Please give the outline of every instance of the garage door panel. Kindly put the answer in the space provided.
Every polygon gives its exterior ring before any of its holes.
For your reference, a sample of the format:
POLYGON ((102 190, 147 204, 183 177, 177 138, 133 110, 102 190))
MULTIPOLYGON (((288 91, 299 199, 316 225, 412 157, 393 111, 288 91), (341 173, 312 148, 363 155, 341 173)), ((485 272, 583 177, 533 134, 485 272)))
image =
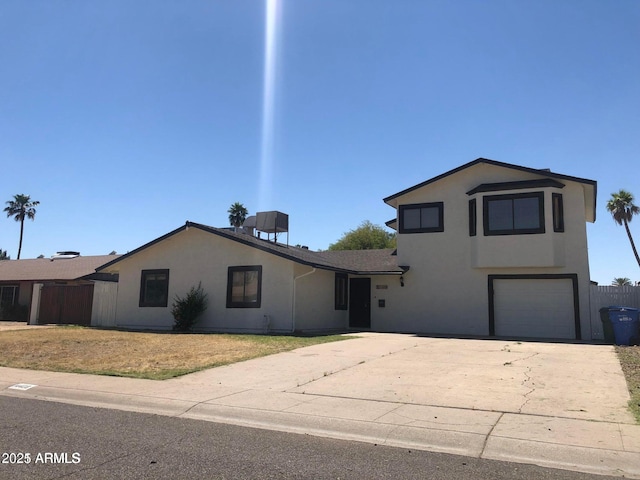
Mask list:
POLYGON ((502 336, 576 339, 573 283, 571 279, 522 279, 495 279, 493 284, 494 290, 494 317, 495 335, 502 336))

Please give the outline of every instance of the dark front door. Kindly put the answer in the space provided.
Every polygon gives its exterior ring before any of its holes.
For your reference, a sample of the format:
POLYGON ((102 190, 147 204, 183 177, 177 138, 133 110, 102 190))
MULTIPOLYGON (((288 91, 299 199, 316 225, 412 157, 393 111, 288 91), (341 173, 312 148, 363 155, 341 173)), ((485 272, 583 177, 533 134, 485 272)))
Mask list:
POLYGON ((371 328, 371 282, 370 278, 351 278, 349 292, 349 328, 371 328))

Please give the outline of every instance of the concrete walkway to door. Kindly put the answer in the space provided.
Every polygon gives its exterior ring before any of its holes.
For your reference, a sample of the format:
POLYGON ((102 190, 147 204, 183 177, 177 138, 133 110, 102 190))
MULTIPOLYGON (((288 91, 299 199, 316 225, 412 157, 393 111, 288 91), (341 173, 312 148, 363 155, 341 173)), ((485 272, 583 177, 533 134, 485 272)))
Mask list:
POLYGON ((612 346, 601 345, 519 342, 492 340, 433 338, 404 335, 368 333, 347 341, 318 345, 209 370, 166 381, 156 381, 0 368, 0 394, 147 412, 388 445, 533 464, 587 472, 640 478, 640 429, 626 408, 629 394, 612 346))

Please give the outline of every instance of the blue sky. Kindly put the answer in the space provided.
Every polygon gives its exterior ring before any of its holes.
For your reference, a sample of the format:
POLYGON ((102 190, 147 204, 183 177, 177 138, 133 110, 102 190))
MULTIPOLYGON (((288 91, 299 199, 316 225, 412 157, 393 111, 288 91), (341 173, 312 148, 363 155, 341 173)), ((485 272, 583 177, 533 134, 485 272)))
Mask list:
MULTIPOLYGON (((227 207, 239 200, 252 212, 277 209, 290 215, 290 242, 321 250, 366 219, 381 225, 395 214, 381 199, 479 157, 483 157, 599 181, 597 223, 587 225, 592 279, 606 284, 619 275, 640 281, 640 273, 623 228, 616 225, 604 208, 611 193, 625 187, 640 199, 639 156, 640 144, 640 2, 633 0, 506 0, 502 1, 354 0, 280 0, 266 147, 263 137, 266 1, 257 0, 162 1, 4 0, 0 4, 0 195, 4 201, 21 192, 41 201, 35 221, 26 223, 22 258, 51 255, 59 250, 77 250, 86 255, 129 251, 191 220, 215 226, 227 226, 227 207)), ((0 247, 16 258, 19 230, 16 221, 0 221, 0 247)), ((640 218, 630 226, 640 244, 640 218)))

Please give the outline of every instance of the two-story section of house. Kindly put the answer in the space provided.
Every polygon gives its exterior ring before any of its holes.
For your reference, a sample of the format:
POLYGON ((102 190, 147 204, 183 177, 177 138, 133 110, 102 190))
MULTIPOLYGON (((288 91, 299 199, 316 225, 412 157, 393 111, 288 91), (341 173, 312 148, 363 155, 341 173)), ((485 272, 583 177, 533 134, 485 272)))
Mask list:
POLYGON ((432 333, 575 339, 592 339, 589 306, 589 275, 586 222, 595 222, 596 181, 481 158, 383 199, 396 210, 396 218, 386 224, 397 230, 397 261, 406 271, 396 302, 400 302, 392 323, 388 320, 380 324, 381 329, 432 333))

